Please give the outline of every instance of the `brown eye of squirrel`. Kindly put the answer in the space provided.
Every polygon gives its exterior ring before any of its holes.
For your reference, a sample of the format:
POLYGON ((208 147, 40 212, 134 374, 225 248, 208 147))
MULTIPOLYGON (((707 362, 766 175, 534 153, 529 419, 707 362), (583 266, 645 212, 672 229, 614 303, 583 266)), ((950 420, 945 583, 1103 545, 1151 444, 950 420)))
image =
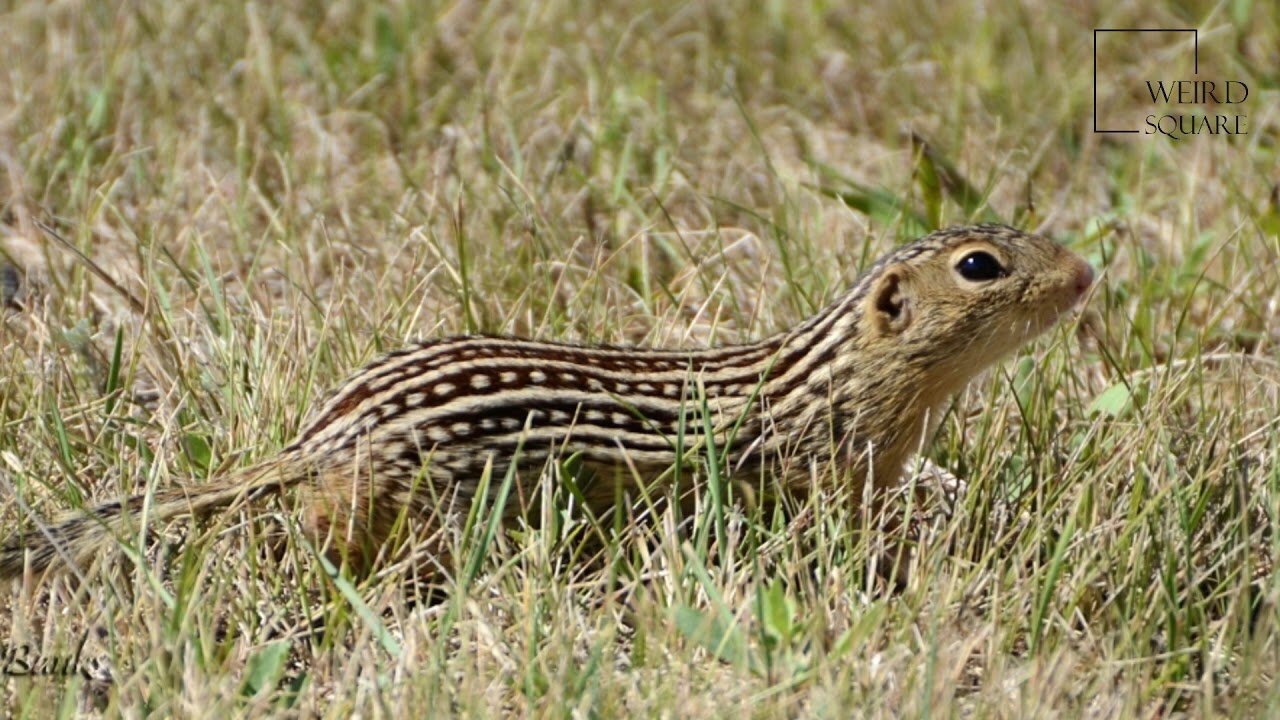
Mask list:
POLYGON ((991 254, 981 251, 977 251, 966 255, 956 264, 956 269, 967 281, 988 281, 1007 276, 1008 272, 991 254))

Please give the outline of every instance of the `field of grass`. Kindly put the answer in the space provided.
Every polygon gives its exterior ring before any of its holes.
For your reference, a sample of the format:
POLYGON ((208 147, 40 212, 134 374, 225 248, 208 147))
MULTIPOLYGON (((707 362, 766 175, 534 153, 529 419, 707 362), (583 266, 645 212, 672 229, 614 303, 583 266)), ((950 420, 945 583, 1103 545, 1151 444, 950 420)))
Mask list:
MULTIPOLYGON (((884 538, 864 516, 818 498, 784 518, 741 504, 619 525, 599 563, 574 560, 591 524, 564 504, 546 504, 542 528, 495 531, 479 511, 458 550, 464 565, 439 603, 412 603, 395 567, 361 584, 325 573, 287 502, 202 525, 174 523, 138 564, 117 561, 124 548, 81 575, 0 587, 0 656, 81 657, 88 676, 0 677, 12 716, 320 714, 592 717, 1257 716, 1280 704, 1280 582, 1274 577, 1280 497, 1280 9, 1262 0, 896 3, 539 2, 375 3, 345 2, 59 2, 0 3, 0 258, 8 265, 0 338, 0 536, 95 500, 196 482, 267 457, 284 445, 322 394, 374 355, 410 339, 482 331, 555 339, 676 346, 754 339, 796 323, 838 293, 881 251, 936 226, 992 219, 1047 233, 1088 258, 1102 274, 1086 310, 976 382, 952 407, 927 457, 965 482, 952 511, 914 529, 910 567, 885 572, 884 538), (1094 27, 1197 27, 1201 78, 1246 82, 1248 100, 1208 111, 1247 113, 1248 135, 1186 138, 1092 133, 1094 27)), ((1149 37, 1106 45, 1100 99, 1112 119, 1143 117, 1142 79, 1188 77, 1186 39, 1149 37)))

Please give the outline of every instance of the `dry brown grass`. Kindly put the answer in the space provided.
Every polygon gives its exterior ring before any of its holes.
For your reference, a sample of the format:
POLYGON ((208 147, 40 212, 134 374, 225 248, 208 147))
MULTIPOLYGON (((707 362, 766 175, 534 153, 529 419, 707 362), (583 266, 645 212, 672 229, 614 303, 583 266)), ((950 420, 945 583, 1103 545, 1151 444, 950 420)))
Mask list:
MULTIPOLYGON (((480 575, 436 605, 411 607, 393 576, 354 587, 321 571, 280 507, 271 522, 224 521, 216 537, 179 525, 141 567, 106 562, 87 579, 3 589, 0 649, 29 644, 48 657, 68 654, 85 628, 94 630, 86 653, 109 664, 112 683, 52 677, 4 679, 12 713, 221 715, 256 712, 588 716, 1083 716, 1250 715, 1274 704, 1280 621, 1275 559, 1278 387, 1280 14, 1261 2, 934 3, 769 3, 767 10, 713 3, 470 2, 378 8, 369 3, 92 2, 18 3, 0 9, 0 42, 9 52, 0 83, 0 250, 23 271, 21 295, 0 324, 0 533, 87 501, 201 478, 267 456, 286 443, 317 396, 377 352, 407 340, 480 330, 553 338, 678 346, 757 337, 802 319, 915 225, 998 217, 1058 236, 1106 270, 1091 304, 1093 334, 1068 326, 977 384, 957 404, 930 456, 969 482, 956 514, 925 538, 904 589, 885 592, 861 520, 815 504, 790 526, 736 509, 715 552, 675 530, 670 516, 628 528, 650 542, 614 541, 609 568, 574 569, 563 551, 583 522, 492 537, 480 575), (1090 133, 1092 27, 1198 26, 1203 74, 1247 80, 1250 135, 1234 139, 1115 138, 1090 133), (930 189, 927 172, 946 161, 978 191, 971 197, 930 189), (290 643, 275 638, 319 615, 327 632, 290 643), (50 223, 90 260, 51 240, 35 223, 50 223), (930 142, 927 162, 907 131, 930 142)), ((1160 75, 1173 63, 1166 53, 1112 48, 1119 81, 1160 75)), ((1131 111, 1141 98, 1117 96, 1112 108, 1131 111)))

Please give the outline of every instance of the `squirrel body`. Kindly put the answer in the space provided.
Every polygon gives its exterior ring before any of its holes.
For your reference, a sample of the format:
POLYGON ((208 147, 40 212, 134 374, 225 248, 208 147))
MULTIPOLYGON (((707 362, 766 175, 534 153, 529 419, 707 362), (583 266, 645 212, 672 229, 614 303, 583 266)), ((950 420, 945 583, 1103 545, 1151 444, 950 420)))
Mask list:
MULTIPOLYGON (((617 501, 619 481, 663 482, 675 464, 713 446, 729 477, 753 479, 772 472, 784 489, 802 491, 814 462, 840 464, 840 476, 884 490, 898 480, 905 462, 932 433, 949 399, 974 377, 1053 325, 1082 298, 1094 280, 1091 266, 1053 241, 1003 226, 987 225, 941 230, 898 248, 875 262, 848 291, 799 326, 745 345, 676 350, 580 345, 480 336, 424 341, 379 357, 340 385, 283 451, 256 465, 203 484, 108 502, 14 536, 0 548, 0 579, 63 564, 81 566, 135 529, 145 507, 149 523, 188 514, 201 515, 297 488, 315 541, 359 572, 367 571, 398 523, 406 522, 440 554, 440 539, 466 513, 485 477, 492 496, 515 463, 517 496, 525 497, 535 475, 557 459, 577 458, 587 478, 584 500, 597 512, 617 501)), ((449 570, 442 554, 433 561, 449 570)))

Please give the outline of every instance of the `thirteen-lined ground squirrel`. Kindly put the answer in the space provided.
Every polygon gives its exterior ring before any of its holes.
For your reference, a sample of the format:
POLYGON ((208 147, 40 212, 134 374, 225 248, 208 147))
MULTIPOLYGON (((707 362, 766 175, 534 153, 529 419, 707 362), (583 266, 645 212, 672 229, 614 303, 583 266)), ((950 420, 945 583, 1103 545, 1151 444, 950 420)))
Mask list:
POLYGON ((551 458, 580 457, 587 502, 597 511, 616 502, 619 481, 663 482, 679 458, 696 457, 709 428, 733 478, 773 477, 781 486, 808 487, 812 463, 836 462, 842 472, 820 475, 883 488, 898 481, 904 462, 932 432, 947 401, 974 376, 1046 329, 1080 300, 1094 279, 1089 264, 1049 240, 1000 225, 940 230, 881 257, 843 296, 797 327, 751 344, 705 349, 668 350, 575 345, 483 336, 427 341, 383 356, 354 375, 332 395, 292 444, 271 460, 207 484, 107 503, 15 537, 0 550, 0 578, 44 568, 59 561, 84 564, 117 538, 136 537, 136 517, 147 504, 150 522, 186 513, 202 513, 297 486, 317 540, 360 570, 379 549, 398 519, 407 519, 420 539, 445 530, 468 507, 486 471, 492 495, 515 460, 517 497, 524 497, 551 458))

